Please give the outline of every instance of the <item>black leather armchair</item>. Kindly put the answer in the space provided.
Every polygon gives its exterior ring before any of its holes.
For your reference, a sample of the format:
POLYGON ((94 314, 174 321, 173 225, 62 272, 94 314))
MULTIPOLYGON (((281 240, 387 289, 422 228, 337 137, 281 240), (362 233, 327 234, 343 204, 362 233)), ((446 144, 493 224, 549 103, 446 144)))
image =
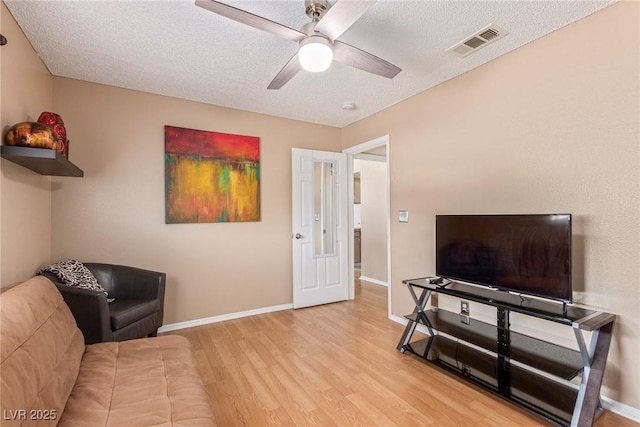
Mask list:
POLYGON ((52 273, 44 273, 58 288, 74 316, 76 321, 84 336, 86 344, 109 341, 120 341, 156 335, 158 328, 163 324, 163 317, 166 274, 127 266, 97 263, 84 263, 108 293, 110 298, 115 298, 114 302, 108 303, 107 298, 103 292, 68 286, 60 283, 52 273))

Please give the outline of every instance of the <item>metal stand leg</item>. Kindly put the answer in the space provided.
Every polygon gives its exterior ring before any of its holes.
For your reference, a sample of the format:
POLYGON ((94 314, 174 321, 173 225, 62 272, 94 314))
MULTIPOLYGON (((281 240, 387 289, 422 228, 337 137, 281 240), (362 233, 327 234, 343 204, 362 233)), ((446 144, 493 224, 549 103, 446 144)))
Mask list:
POLYGON ((597 411, 602 409, 600 401, 600 390, 604 373, 605 366, 612 335, 613 322, 605 324, 601 329, 594 330, 588 350, 580 330, 574 326, 574 332, 579 346, 584 368, 582 376, 582 381, 579 390, 571 422, 572 427, 592 426, 597 411))
POLYGON ((408 285, 410 292, 415 304, 415 307, 412 314, 415 314, 416 320, 410 320, 407 324, 400 340, 397 346, 397 350, 404 352, 404 348, 409 342, 416 328, 419 321, 422 321, 427 326, 430 336, 435 336, 429 321, 424 313, 424 309, 432 291, 424 288, 418 298, 412 286, 408 285))

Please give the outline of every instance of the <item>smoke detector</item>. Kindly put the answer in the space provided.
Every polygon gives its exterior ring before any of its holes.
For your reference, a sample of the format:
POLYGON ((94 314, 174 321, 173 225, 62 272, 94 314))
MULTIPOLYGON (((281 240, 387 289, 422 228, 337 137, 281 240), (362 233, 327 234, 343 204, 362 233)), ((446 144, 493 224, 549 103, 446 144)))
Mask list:
POLYGON ((447 52, 451 52, 459 56, 464 57, 477 50, 509 34, 509 32, 500 28, 500 27, 493 25, 489 25, 446 50, 447 52))

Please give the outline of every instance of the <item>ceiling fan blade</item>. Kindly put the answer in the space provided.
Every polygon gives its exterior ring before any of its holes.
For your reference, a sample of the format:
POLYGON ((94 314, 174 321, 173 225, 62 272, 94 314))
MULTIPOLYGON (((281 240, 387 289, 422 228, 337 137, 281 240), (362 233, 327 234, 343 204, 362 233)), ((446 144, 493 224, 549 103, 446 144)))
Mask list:
POLYGON ((333 59, 343 64, 347 65, 378 75, 392 79, 402 70, 400 68, 376 56, 344 43, 338 41, 334 41, 333 46, 333 59))
POLYGON ((298 57, 297 52, 281 70, 272 81, 269 85, 267 89, 279 89, 283 86, 292 78, 302 69, 298 57))
POLYGON ((315 28, 316 31, 326 36, 331 40, 335 40, 341 35, 365 13, 368 9, 377 0, 338 0, 324 15, 315 28))
POLYGON ((220 2, 213 0, 196 0, 195 5, 238 22, 292 41, 298 42, 304 38, 307 34, 251 13, 220 2))

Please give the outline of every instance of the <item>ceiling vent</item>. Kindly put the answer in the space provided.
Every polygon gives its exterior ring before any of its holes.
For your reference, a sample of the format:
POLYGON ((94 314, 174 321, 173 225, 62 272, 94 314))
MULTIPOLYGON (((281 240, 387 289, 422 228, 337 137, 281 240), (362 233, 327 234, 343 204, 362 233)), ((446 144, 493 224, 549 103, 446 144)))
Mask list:
POLYGON ((451 52, 459 56, 463 57, 509 34, 508 32, 494 25, 489 25, 471 36, 466 38, 462 41, 445 50, 451 52))

